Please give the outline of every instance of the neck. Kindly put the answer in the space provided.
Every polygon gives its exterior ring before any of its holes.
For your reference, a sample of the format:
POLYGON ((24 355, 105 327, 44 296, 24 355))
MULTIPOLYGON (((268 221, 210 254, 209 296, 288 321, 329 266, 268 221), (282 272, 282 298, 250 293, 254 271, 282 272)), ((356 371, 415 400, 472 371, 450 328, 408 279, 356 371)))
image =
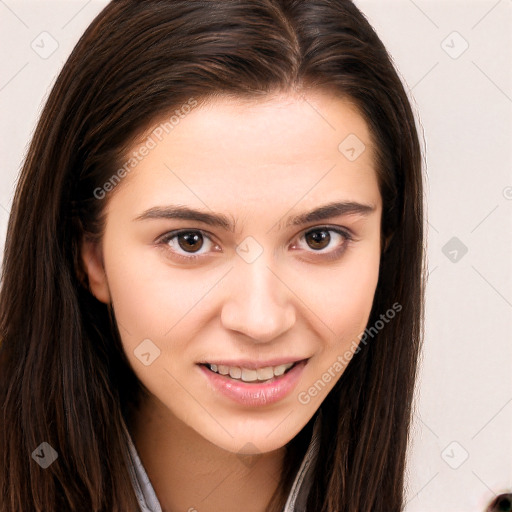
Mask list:
POLYGON ((148 400, 137 412, 130 428, 132 437, 142 462, 164 512, 238 512, 242 509, 246 512, 266 512, 272 497, 278 487, 283 468, 284 448, 267 453, 250 456, 244 456, 226 451, 210 442, 173 415, 170 411, 157 401, 148 400))

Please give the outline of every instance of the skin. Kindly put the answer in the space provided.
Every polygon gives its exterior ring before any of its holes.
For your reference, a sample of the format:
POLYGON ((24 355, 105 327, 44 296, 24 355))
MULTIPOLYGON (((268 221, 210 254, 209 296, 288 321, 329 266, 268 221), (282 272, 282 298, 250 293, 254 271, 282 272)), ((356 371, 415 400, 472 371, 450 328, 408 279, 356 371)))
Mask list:
POLYGON ((199 512, 238 511, 263 512, 278 483, 285 445, 303 428, 340 377, 346 365, 306 404, 298 400, 299 393, 307 391, 348 350, 353 350, 367 324, 378 280, 382 202, 376 175, 373 146, 367 125, 351 102, 320 90, 303 96, 284 93, 252 101, 222 97, 194 109, 142 159, 108 198, 105 233, 100 243, 83 242, 82 255, 92 293, 102 302, 113 304, 125 352, 137 376, 151 392, 129 429, 164 511, 183 512, 195 507, 199 512), (255 407, 241 405, 214 391, 196 363, 205 360, 245 358, 261 361, 286 356, 309 360, 295 389, 278 403, 255 407), (237 224, 234 232, 195 221, 168 219, 133 220, 149 208, 180 204, 210 212, 222 213, 237 224), (299 226, 279 227, 289 217, 334 201, 353 201, 375 207, 369 215, 341 215, 299 226), (206 236, 187 251, 182 237, 167 243, 158 242, 164 234, 180 229, 201 230, 206 236), (337 147, 350 134, 355 134, 367 148, 352 162, 337 147), (236 249, 250 235, 264 251, 250 264, 237 254, 236 249), (146 367, 133 352, 147 338, 160 350, 160 355, 146 367), (332 238, 319 247, 303 236, 314 228, 332 238), (325 226, 349 230, 354 239, 348 242, 325 226), (196 261, 184 264, 174 254, 203 256, 196 261), (342 246, 343 252, 331 261, 326 256, 342 246), (240 453, 256 455, 248 465, 240 453))

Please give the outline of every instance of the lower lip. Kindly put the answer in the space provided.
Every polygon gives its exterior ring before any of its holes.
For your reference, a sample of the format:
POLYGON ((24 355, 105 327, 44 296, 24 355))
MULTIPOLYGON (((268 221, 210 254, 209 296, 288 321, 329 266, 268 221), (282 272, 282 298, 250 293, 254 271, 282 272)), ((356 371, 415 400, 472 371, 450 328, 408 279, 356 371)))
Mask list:
POLYGON ((256 383, 247 383, 229 378, 220 374, 213 372, 203 365, 199 365, 200 369, 205 375, 213 387, 225 396, 240 404, 248 406, 262 406, 272 404, 281 400, 292 392, 299 380, 307 363, 306 360, 298 363, 290 370, 281 376, 275 377, 272 382, 256 383))

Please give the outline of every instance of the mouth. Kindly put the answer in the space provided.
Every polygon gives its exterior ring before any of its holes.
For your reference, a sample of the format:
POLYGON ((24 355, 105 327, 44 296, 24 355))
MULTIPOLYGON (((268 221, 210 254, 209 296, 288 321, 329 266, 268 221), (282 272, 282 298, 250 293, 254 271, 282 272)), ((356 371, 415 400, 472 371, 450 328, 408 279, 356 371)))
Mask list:
POLYGON ((309 359, 294 360, 281 358, 272 361, 256 362, 251 360, 203 362, 196 364, 205 378, 209 389, 244 407, 264 407, 280 402, 290 396, 301 380, 309 359))
POLYGON ((304 359, 303 360, 282 364, 275 366, 269 366, 258 368, 246 368, 242 366, 230 366, 221 364, 205 363, 199 364, 211 372, 222 376, 234 381, 242 382, 250 384, 255 384, 270 383, 281 377, 289 372, 297 365, 308 360, 304 359))

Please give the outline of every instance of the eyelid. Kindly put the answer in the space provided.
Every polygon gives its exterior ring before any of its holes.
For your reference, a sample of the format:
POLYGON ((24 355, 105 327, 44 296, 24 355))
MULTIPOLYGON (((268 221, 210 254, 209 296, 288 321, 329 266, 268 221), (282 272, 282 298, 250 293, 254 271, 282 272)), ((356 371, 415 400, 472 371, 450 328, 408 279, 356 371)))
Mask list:
POLYGON ((348 239, 355 240, 357 235, 351 230, 349 228, 337 225, 322 224, 322 225, 315 226, 309 227, 301 231, 304 235, 312 231, 323 230, 330 231, 334 231, 343 235, 348 239))
POLYGON ((313 226, 305 229, 300 236, 299 240, 302 240, 308 233, 316 231, 332 231, 340 235, 344 239, 343 243, 334 249, 327 252, 323 252, 311 250, 305 250, 306 256, 300 256, 299 258, 304 261, 308 261, 320 259, 324 262, 328 262, 340 259, 350 245, 357 240, 355 235, 350 229, 339 226, 325 225, 321 225, 319 226, 313 226))
MULTIPOLYGON (((344 243, 339 247, 328 252, 318 252, 317 257, 322 257, 327 259, 331 258, 335 258, 341 255, 345 250, 348 244, 356 240, 354 233, 350 229, 336 225, 331 225, 323 224, 308 227, 300 231, 292 240, 301 240, 309 233, 315 231, 334 231, 345 239, 344 243)), ((170 240, 182 234, 189 233, 199 233, 205 238, 209 239, 211 243, 216 244, 214 240, 215 237, 210 233, 199 228, 180 228, 166 233, 157 238, 155 242, 159 246, 168 244, 170 240)), ((169 249, 172 253, 173 257, 186 262, 191 262, 199 259, 208 257, 210 254, 198 255, 191 252, 189 256, 185 256, 169 249)), ((305 251, 310 252, 315 257, 315 251, 305 251)))
POLYGON ((211 239, 213 236, 212 234, 199 228, 180 228, 178 229, 169 231, 160 236, 156 239, 155 243, 166 243, 173 238, 181 234, 190 233, 200 233, 201 235, 211 239))
MULTIPOLYGON (((166 233, 158 238, 155 243, 159 246, 166 246, 169 242, 171 240, 181 234, 190 233, 200 233, 203 237, 209 239, 212 244, 215 244, 213 235, 208 232, 198 228, 182 228, 180 229, 174 230, 166 233)), ((173 256, 173 257, 186 262, 190 262, 201 258, 208 257, 208 255, 199 255, 192 253, 188 256, 185 256, 176 252, 171 249, 169 249, 173 256)))

